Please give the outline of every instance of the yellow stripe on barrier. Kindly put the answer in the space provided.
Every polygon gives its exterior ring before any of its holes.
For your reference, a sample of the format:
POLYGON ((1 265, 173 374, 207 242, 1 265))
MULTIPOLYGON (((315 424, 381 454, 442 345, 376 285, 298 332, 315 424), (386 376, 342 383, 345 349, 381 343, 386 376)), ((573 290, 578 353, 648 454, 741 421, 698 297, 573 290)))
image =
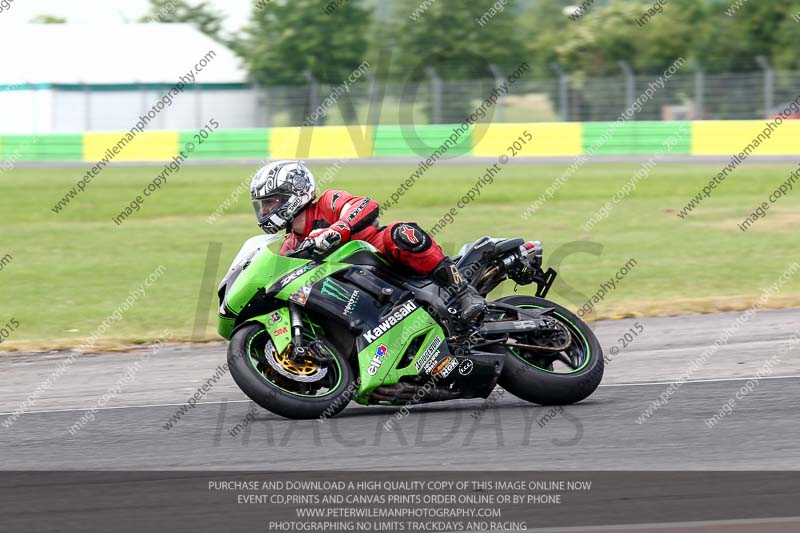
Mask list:
POLYGON ((700 121, 692 123, 692 155, 716 155, 733 156, 748 151, 750 155, 797 155, 800 149, 798 141, 800 137, 800 120, 785 120, 779 126, 773 119, 760 121, 700 121), (777 125, 770 131, 769 125, 770 121, 777 125))
POLYGON ((83 160, 89 162, 97 162, 105 159, 113 162, 136 161, 167 161, 178 155, 178 149, 179 131, 160 131, 158 132, 143 132, 134 136, 125 132, 107 132, 97 133, 93 132, 85 133, 83 137, 83 160))
POLYGON ((473 146, 472 155, 479 157, 498 157, 504 154, 510 157, 515 156, 541 157, 548 156, 576 156, 582 153, 582 137, 583 131, 581 123, 521 123, 512 124, 477 125, 473 132, 473 146), (529 141, 524 134, 527 129, 532 137, 529 141))
POLYGON ((346 159, 367 158, 372 157, 373 149, 373 135, 372 128, 364 126, 329 126, 327 127, 289 127, 271 128, 270 133, 270 157, 274 159, 287 158, 301 158, 316 159, 325 158, 346 159))

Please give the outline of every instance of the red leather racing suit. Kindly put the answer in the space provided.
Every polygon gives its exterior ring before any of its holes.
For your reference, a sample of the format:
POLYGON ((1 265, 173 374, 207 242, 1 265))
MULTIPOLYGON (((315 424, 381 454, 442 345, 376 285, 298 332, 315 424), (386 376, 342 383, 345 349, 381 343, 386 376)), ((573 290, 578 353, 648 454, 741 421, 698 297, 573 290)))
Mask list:
POLYGON ((367 197, 359 197, 342 190, 328 190, 316 201, 305 208, 305 227, 302 235, 292 231, 283 244, 280 251, 281 256, 296 248, 312 231, 326 228, 336 223, 346 224, 350 230, 349 240, 360 240, 368 242, 384 253, 389 260, 395 264, 403 266, 420 275, 429 275, 446 257, 439 246, 430 235, 413 222, 396 222, 380 228, 378 221, 379 204, 367 197))

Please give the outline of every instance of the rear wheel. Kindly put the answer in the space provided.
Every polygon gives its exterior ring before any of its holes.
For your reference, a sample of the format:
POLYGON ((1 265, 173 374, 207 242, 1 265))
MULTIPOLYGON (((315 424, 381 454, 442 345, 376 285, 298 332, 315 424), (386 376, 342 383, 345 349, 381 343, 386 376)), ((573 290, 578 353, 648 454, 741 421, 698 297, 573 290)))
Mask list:
POLYGON ((552 330, 547 335, 535 334, 511 335, 512 339, 523 346, 505 348, 508 355, 499 382, 501 386, 519 398, 542 405, 564 405, 579 402, 593 393, 601 382, 604 370, 604 361, 601 347, 596 337, 586 324, 566 308, 542 298, 527 296, 510 296, 497 301, 523 309, 554 309, 549 316, 554 320, 552 330))
POLYGON ((288 357, 289 347, 283 355, 277 352, 267 331, 262 324, 254 323, 243 326, 233 334, 228 350, 228 361, 232 377, 245 394, 262 407, 278 415, 293 419, 307 419, 334 416, 346 407, 355 392, 353 373, 347 361, 326 338, 318 336, 308 349, 312 356, 295 362, 288 357), (324 364, 319 363, 321 359, 326 360, 324 364))

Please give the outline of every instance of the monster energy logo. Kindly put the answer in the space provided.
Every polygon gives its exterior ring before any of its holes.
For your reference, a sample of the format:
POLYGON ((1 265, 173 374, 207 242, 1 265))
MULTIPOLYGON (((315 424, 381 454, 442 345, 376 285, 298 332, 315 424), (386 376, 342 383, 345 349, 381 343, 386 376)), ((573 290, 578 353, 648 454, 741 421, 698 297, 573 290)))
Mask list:
POLYGON ((330 278, 326 278, 323 282, 321 289, 321 293, 342 302, 348 302, 352 294, 339 284, 330 278))

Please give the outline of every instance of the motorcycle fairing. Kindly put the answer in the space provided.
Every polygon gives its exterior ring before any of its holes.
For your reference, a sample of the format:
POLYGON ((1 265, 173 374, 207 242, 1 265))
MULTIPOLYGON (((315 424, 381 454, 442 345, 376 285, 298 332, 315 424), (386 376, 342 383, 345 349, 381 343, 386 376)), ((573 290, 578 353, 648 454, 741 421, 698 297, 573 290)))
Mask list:
POLYGON ((292 341, 289 310, 285 302, 292 301, 310 310, 321 311, 331 319, 341 322, 355 339, 360 382, 355 401, 367 404, 376 387, 397 385, 401 379, 423 376, 441 386, 457 385, 467 397, 482 396, 487 385, 493 386, 496 379, 485 378, 497 374, 502 367, 493 356, 454 356, 446 345, 447 334, 423 306, 428 301, 437 299, 439 288, 427 282, 404 283, 394 275, 380 276, 385 262, 370 244, 359 241, 348 242, 321 261, 284 257, 271 252, 266 246, 279 240, 274 238, 256 238, 246 242, 220 286, 219 293, 221 302, 218 330, 223 337, 230 339, 236 327, 254 320, 264 325, 277 350, 282 353, 292 341), (364 257, 375 259, 367 265, 361 264, 364 257), (410 348, 416 340, 418 344, 413 354, 410 348))

